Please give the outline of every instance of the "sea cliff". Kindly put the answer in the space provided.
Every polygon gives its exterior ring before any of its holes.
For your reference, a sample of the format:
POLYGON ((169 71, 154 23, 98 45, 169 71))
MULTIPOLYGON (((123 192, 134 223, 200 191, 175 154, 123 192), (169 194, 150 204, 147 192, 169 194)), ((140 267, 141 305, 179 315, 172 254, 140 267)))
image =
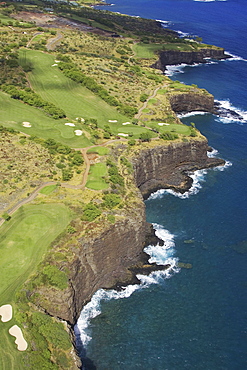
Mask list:
POLYGON ((224 48, 203 48, 197 51, 185 51, 171 50, 161 51, 159 54, 159 58, 157 62, 152 65, 152 67, 165 71, 167 65, 171 65, 186 64, 190 65, 196 63, 206 63, 207 59, 217 59, 215 60, 225 59, 229 57, 225 52, 224 48))
POLYGON ((223 164, 223 160, 207 157, 208 144, 204 136, 184 142, 177 142, 154 146, 152 142, 132 157, 134 171, 132 180, 135 184, 135 199, 120 210, 116 222, 107 226, 100 230, 92 229, 85 235, 77 240, 77 248, 71 246, 72 255, 68 261, 63 263, 63 270, 68 270, 69 283, 67 288, 61 291, 51 287, 44 287, 39 296, 41 300, 37 299, 36 304, 51 315, 67 321, 71 325, 75 324, 82 308, 99 288, 110 288, 119 283, 127 283, 133 280, 133 275, 130 269, 147 260, 143 252, 147 233, 150 238, 150 229, 147 225, 143 199, 149 195, 151 191, 163 188, 172 188, 183 192, 191 186, 192 181, 186 172, 223 164))

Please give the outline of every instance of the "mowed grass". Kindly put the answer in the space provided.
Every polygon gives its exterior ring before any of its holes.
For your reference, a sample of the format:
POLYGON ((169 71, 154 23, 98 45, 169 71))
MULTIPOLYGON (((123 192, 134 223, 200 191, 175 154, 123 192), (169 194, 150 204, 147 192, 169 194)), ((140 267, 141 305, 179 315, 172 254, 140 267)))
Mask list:
POLYGON ((54 191, 57 187, 57 185, 49 185, 40 190, 40 193, 46 195, 48 195, 54 191))
POLYGON ((106 155, 110 152, 110 149, 106 147, 98 146, 100 147, 95 147, 88 150, 87 153, 95 153, 101 156, 106 155))
POLYGON ((106 124, 112 125, 107 121, 112 120, 116 120, 121 123, 127 120, 125 116, 120 114, 114 107, 109 106, 109 105, 86 88, 68 78, 59 70, 58 66, 52 66, 56 64, 54 56, 39 51, 22 49, 20 51, 20 62, 24 64, 31 63, 33 70, 28 75, 32 88, 45 100, 51 102, 64 110, 68 118, 74 120, 78 117, 87 118, 93 118, 97 119, 99 127, 102 127, 106 124))
MULTIPOLYGON (((1 226, 0 243, 0 251, 1 255, 0 264, 0 306, 4 304, 12 304, 13 308, 13 319, 5 323, 0 322, 0 370, 6 370, 13 369, 22 370, 21 359, 24 353, 18 351, 14 342, 15 338, 9 335, 8 330, 12 325, 18 324, 15 319, 15 314, 18 314, 18 305, 15 304, 15 293, 36 269, 39 262, 41 262, 46 251, 51 242, 66 228, 72 218, 70 210, 66 206, 59 204, 42 204, 40 205, 29 205, 21 207, 13 216, 10 221, 6 222, 1 226)), ((25 328, 22 328, 24 336, 25 338, 25 328)))
POLYGON ((62 143, 74 148, 77 147, 85 147, 91 145, 91 142, 84 136, 76 136, 74 132, 75 129, 81 128, 79 125, 74 127, 64 126, 68 119, 55 120, 47 116, 40 110, 23 103, 21 101, 10 98, 10 96, 0 91, 0 109, 1 113, 0 118, 0 124, 4 125, 4 126, 13 128, 26 134, 40 137, 45 139, 52 138, 62 143), (31 126, 30 128, 26 128, 21 124, 24 122, 30 122, 31 126))
POLYGON ((142 58, 147 59, 154 58, 156 55, 157 57, 157 51, 162 49, 163 47, 163 45, 159 44, 149 44, 140 43, 133 45, 133 47, 132 48, 137 58, 142 58))
POLYGON ((90 166, 90 170, 87 181, 86 186, 87 187, 94 190, 103 190, 108 188, 109 186, 109 184, 107 184, 104 178, 107 174, 107 167, 105 163, 97 163, 95 164, 90 166))

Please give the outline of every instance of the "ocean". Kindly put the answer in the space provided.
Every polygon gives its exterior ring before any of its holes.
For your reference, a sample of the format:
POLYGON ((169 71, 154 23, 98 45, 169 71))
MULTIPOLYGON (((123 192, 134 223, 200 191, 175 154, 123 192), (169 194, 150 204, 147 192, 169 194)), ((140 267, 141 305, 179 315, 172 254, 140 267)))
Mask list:
POLYGON ((247 370, 247 226, 246 221, 247 197, 246 193, 247 177, 247 87, 247 46, 245 39, 247 32, 247 0, 205 1, 181 0, 114 0, 114 5, 102 8, 126 14, 161 20, 171 29, 202 37, 204 42, 224 47, 233 57, 228 60, 192 66, 173 66, 167 71, 172 79, 205 88, 214 95, 220 106, 229 108, 233 111, 226 117, 218 117, 211 114, 192 113, 181 118, 184 123, 194 122, 196 126, 207 138, 214 150, 212 154, 226 159, 226 166, 208 170, 196 171, 192 189, 182 196, 166 190, 161 190, 151 195, 146 202, 147 221, 153 223, 157 233, 165 242, 164 247, 152 246, 146 248, 152 262, 172 264, 170 271, 154 273, 147 277, 141 277, 142 284, 128 287, 122 292, 99 290, 88 305, 83 309, 75 331, 85 347, 80 354, 86 359, 86 369, 111 370, 183 370, 247 370), (186 263, 188 268, 177 268, 178 262, 186 263))

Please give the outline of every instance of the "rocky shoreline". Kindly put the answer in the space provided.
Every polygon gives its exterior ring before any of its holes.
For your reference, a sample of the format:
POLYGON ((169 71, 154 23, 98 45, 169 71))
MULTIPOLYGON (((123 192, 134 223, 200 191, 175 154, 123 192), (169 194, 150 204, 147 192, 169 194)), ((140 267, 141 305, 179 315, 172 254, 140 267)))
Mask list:
POLYGON ((172 50, 160 51, 158 60, 151 67, 159 69, 164 72, 166 70, 166 66, 171 65, 176 65, 183 64, 192 65, 196 63, 207 63, 209 58, 210 59, 218 60, 230 58, 230 56, 226 54, 224 48, 203 48, 197 51, 184 51, 172 50))

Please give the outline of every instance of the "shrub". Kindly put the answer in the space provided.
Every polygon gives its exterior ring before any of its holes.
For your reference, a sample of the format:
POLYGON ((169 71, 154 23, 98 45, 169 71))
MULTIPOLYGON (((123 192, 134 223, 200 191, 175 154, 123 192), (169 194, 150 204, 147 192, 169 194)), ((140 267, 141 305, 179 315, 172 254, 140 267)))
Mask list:
POLYGON ((67 277, 65 273, 57 268, 56 266, 52 265, 49 265, 45 266, 42 272, 43 272, 44 278, 45 283, 49 283, 49 284, 58 288, 61 289, 61 290, 66 288, 67 286, 67 277))
POLYGON ((166 132, 168 133, 162 133, 160 136, 161 139, 166 140, 174 140, 178 138, 178 134, 174 133, 166 132))
POLYGON ((145 142, 149 142, 150 141, 152 136, 151 132, 147 132, 149 131, 141 133, 139 137, 141 141, 145 142))
POLYGON ((81 219, 84 221, 88 221, 90 222, 94 220, 101 215, 101 212, 97 206, 92 203, 90 203, 85 206, 83 211, 83 215, 81 219))
POLYGON ((116 194, 111 193, 109 194, 105 194, 103 197, 104 202, 104 206, 110 209, 114 208, 116 206, 121 203, 121 198, 120 196, 116 194))

